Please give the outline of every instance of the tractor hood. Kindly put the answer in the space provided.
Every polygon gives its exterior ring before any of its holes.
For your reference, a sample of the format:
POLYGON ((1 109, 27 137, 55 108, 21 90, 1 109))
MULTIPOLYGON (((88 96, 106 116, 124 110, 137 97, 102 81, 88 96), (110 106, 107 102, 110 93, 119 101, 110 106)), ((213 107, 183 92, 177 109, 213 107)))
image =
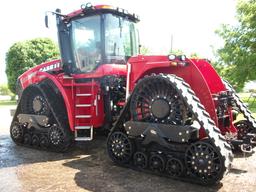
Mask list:
POLYGON ((37 76, 38 71, 39 72, 49 72, 49 73, 53 72, 62 71, 61 64, 61 60, 57 59, 59 60, 55 60, 43 63, 36 66, 28 70, 18 77, 18 82, 19 80, 23 88, 24 88, 30 84, 32 82, 36 82, 41 78, 37 76))

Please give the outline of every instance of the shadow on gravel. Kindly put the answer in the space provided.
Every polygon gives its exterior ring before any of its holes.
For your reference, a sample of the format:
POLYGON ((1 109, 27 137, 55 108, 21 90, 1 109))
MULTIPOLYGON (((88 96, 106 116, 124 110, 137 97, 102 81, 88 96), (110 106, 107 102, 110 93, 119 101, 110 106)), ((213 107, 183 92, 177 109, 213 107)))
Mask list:
POLYGON ((235 168, 231 168, 229 172, 234 174, 238 174, 247 173, 247 171, 245 170, 243 170, 235 168))
POLYGON ((11 139, 9 135, 1 135, 0 138, 0 169, 2 168, 11 167, 15 167, 19 165, 29 164, 41 162, 54 161, 62 160, 67 159, 74 159, 79 158, 80 155, 87 153, 85 150, 78 146, 72 146, 68 152, 63 153, 49 152, 37 149, 30 148, 22 146, 16 145, 11 139))
POLYGON ((246 158, 251 157, 254 153, 255 155, 255 151, 252 151, 252 153, 244 153, 240 151, 235 151, 234 153, 234 157, 237 158, 246 158))

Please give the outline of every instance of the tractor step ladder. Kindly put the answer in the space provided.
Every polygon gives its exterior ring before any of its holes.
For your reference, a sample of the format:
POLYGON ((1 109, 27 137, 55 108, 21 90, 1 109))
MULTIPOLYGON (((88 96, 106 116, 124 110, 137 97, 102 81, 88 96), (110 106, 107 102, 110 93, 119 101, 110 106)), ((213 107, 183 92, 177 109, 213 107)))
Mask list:
POLYGON ((75 141, 91 141, 93 138, 93 125, 92 120, 93 118, 95 94, 94 93, 94 81, 92 80, 90 84, 86 85, 76 85, 75 90, 75 137, 75 141))

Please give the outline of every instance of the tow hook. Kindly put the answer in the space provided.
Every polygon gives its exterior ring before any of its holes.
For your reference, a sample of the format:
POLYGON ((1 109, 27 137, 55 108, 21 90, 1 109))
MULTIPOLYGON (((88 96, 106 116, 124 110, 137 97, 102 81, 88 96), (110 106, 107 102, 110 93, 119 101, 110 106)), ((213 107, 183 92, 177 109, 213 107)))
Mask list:
POLYGON ((255 138, 251 138, 250 142, 251 144, 256 145, 256 138, 254 137, 255 138))
POLYGON ((245 136, 247 136, 247 139, 249 139, 249 143, 253 145, 255 145, 256 143, 256 134, 254 133, 249 133, 245 136))
POLYGON ((244 144, 240 145, 240 148, 243 153, 252 153, 253 152, 252 147, 250 144, 244 144))

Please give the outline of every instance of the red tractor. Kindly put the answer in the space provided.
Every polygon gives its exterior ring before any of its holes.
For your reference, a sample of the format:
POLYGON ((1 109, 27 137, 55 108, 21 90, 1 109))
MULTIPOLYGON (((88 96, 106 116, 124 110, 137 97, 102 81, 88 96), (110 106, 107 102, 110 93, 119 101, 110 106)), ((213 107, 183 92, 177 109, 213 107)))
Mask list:
POLYGON ((189 59, 182 55, 154 56, 147 56, 141 55, 136 26, 139 18, 123 9, 105 5, 94 6, 87 4, 77 11, 64 16, 58 9, 54 14, 56 15, 61 59, 41 64, 27 71, 18 78, 17 85, 17 90, 19 94, 19 103, 10 128, 11 137, 17 144, 54 151, 65 151, 75 141, 88 141, 93 140, 94 133, 98 130, 108 131, 107 150, 110 158, 117 164, 151 172, 173 178, 208 185, 219 182, 230 167, 233 158, 232 149, 238 147, 246 152, 250 152, 255 134, 253 132, 256 125, 255 121, 248 110, 239 99, 229 84, 221 79, 208 61, 203 59, 189 59), (235 118, 234 111, 237 106, 248 120, 232 124, 235 118))

